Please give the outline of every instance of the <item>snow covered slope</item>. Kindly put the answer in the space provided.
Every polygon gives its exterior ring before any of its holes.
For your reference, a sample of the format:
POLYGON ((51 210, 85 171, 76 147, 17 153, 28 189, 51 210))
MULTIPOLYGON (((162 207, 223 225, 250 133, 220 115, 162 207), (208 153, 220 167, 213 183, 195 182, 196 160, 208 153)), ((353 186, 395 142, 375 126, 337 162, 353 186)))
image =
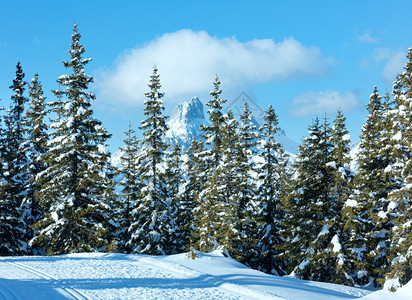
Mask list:
MULTIPOLYGON (((156 256, 112 254, 78 254, 49 257, 0 257, 0 299, 161 299, 317 299, 356 299, 371 293, 366 290, 333 284, 305 281, 292 278, 273 276, 249 269, 232 259, 224 257, 219 251, 211 254, 199 254, 199 258, 195 260, 190 259, 184 254, 168 256, 156 256)), ((401 293, 397 300, 406 299, 401 293)))

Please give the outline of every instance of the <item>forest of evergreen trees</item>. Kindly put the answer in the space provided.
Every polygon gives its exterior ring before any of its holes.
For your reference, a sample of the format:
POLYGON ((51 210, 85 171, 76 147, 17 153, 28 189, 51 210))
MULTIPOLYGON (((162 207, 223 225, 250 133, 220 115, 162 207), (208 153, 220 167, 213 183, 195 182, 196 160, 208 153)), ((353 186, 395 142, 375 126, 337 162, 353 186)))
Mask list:
POLYGON ((392 93, 381 96, 375 86, 367 107, 369 114, 363 127, 356 159, 350 156, 351 141, 345 126, 345 116, 339 110, 332 123, 327 118, 314 120, 300 146, 296 159, 291 159, 275 139, 278 128, 278 118, 272 105, 267 108, 263 124, 257 129, 247 102, 238 121, 231 111, 223 112, 224 101, 218 77, 213 82, 214 87, 208 104, 209 123, 201 128, 202 138, 192 141, 190 148, 183 153, 179 145, 167 145, 165 137, 167 128, 158 69, 154 67, 148 87, 144 111, 145 117, 140 126, 143 138, 139 139, 131 123, 126 133, 120 167, 111 166, 107 143, 110 135, 99 120, 94 117, 91 105, 96 96, 87 87, 94 79, 85 73, 84 66, 92 60, 83 58, 85 50, 80 43, 80 33, 74 24, 69 60, 62 63, 69 73, 58 78, 53 100, 46 102, 38 74, 27 84, 20 62, 10 88, 12 92, 10 108, 2 112, 0 132, 0 256, 55 255, 68 253, 101 251, 160 255, 186 252, 195 259, 198 251, 208 252, 218 249, 252 268, 278 275, 292 274, 298 278, 362 286, 370 284, 381 287, 386 281, 394 289, 412 279, 412 106, 412 47, 407 56, 408 62, 395 81, 392 93))

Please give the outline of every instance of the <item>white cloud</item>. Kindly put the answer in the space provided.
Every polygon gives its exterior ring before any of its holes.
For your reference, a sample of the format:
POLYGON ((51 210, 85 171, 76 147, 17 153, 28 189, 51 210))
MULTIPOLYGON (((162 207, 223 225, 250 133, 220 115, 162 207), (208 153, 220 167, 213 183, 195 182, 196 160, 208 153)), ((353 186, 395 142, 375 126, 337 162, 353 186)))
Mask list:
POLYGON ((360 35, 357 37, 359 41, 367 43, 373 43, 378 42, 379 39, 372 36, 372 31, 370 30, 365 30, 362 35, 360 35))
POLYGON ((359 105, 359 101, 353 92, 346 92, 344 95, 336 91, 327 89, 329 90, 317 92, 309 92, 305 94, 299 96, 294 99, 292 103, 291 112, 295 117, 300 117, 313 115, 317 115, 325 113, 332 113, 336 112, 339 108, 345 111, 350 111, 356 109, 359 105))
POLYGON ((271 39, 258 39, 243 43, 234 38, 219 38, 211 36, 206 32, 202 31, 197 32, 187 29, 171 33, 167 33, 144 45, 127 51, 121 55, 110 69, 97 71, 95 75, 99 98, 109 102, 141 103, 147 89, 147 85, 154 63, 158 66, 163 90, 166 94, 168 102, 182 101, 178 97, 182 95, 204 93, 213 89, 212 84, 215 74, 219 75, 224 89, 228 89, 250 84, 297 77, 306 77, 321 76, 325 74, 332 60, 324 57, 318 48, 305 46, 291 37, 281 42, 276 42, 271 39))

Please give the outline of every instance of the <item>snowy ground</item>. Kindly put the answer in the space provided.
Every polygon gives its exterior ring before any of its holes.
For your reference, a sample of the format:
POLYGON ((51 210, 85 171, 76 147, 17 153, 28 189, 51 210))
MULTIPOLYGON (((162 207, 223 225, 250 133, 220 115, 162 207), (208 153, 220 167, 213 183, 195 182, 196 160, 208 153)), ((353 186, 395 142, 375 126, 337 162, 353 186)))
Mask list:
MULTIPOLYGON (((382 291, 372 293, 366 290, 324 283, 296 280, 298 279, 273 276, 249 269, 234 260, 222 256, 219 252, 209 254, 202 254, 199 259, 191 260, 183 254, 163 257, 136 255, 108 254, 80 254, 49 257, 0 257, 0 299, 146 299, 310 299, 354 299, 367 295, 367 299, 390 299, 395 294, 386 294, 382 291)), ((411 289, 396 293, 396 300, 409 299, 411 289)))

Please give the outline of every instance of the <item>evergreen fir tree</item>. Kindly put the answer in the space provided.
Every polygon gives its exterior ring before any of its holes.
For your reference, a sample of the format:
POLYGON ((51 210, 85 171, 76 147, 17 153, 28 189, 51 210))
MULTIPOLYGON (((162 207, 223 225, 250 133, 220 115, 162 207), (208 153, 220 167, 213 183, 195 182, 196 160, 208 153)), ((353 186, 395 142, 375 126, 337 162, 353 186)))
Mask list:
POLYGON ((146 97, 144 113, 146 117, 140 128, 143 130, 143 136, 141 152, 139 159, 139 165, 140 181, 143 186, 139 194, 138 206, 132 212, 131 238, 128 243, 134 253, 154 254, 161 255, 168 254, 172 248, 170 239, 173 228, 172 219, 169 213, 170 209, 167 201, 167 193, 165 189, 166 185, 164 171, 164 156, 167 146, 164 142, 163 139, 168 128, 166 122, 166 118, 163 114, 164 108, 162 98, 164 95, 160 90, 161 86, 157 67, 153 67, 153 73, 150 77, 149 91, 145 95, 146 97))
POLYGON ((334 268, 334 262, 331 257, 329 245, 336 233, 336 229, 333 226, 333 219, 336 214, 333 210, 335 204, 331 192, 331 188, 333 181, 333 173, 330 164, 331 155, 330 128, 326 118, 322 127, 319 122, 317 118, 309 129, 308 137, 303 140, 296 162, 296 174, 291 183, 296 189, 286 197, 287 218, 291 221, 285 230, 287 239, 284 248, 291 262, 295 276, 304 279, 323 281, 333 280, 334 268))
MULTIPOLYGON (((286 161, 279 162, 279 153, 283 153, 281 145, 275 140, 275 136, 278 130, 278 118, 272 106, 269 105, 264 118, 264 122, 260 129, 260 139, 261 155, 264 161, 260 168, 259 173, 258 200, 255 204, 254 218, 257 220, 257 229, 255 247, 255 255, 251 258, 250 265, 255 268, 264 272, 281 275, 285 275, 283 261, 276 258, 279 253, 278 246, 283 242, 280 236, 281 224, 283 217, 283 213, 280 204, 280 200, 284 191, 280 166, 286 161)), ((282 159, 286 158, 282 155, 282 159)))
POLYGON ((95 95, 88 90, 88 86, 94 79, 85 73, 84 67, 91 59, 82 59, 85 49, 80 43, 80 35, 75 23, 73 30, 72 41, 70 51, 70 60, 63 62, 64 67, 71 70, 71 75, 61 75, 57 81, 65 90, 57 90, 53 93, 58 97, 58 101, 50 103, 52 111, 58 116, 52 125, 53 130, 49 144, 49 150, 45 158, 48 168, 40 175, 41 190, 36 194, 43 209, 47 213, 36 223, 35 227, 38 231, 32 242, 36 245, 40 245, 44 247, 47 254, 58 254, 75 252, 100 251, 108 244, 107 235, 108 223, 111 219, 110 210, 114 195, 112 178, 113 172, 109 162, 110 154, 107 150, 106 140, 110 137, 100 121, 93 117, 93 111, 91 107, 91 101, 95 99, 95 95), (61 100, 64 95, 66 100, 61 100))
POLYGON ((196 246, 199 242, 199 238, 198 234, 200 233, 199 228, 202 224, 199 222, 203 219, 204 212, 202 209, 204 204, 199 197, 204 185, 206 181, 206 165, 203 154, 204 152, 204 146, 203 141, 197 141, 193 139, 187 153, 187 162, 186 181, 184 195, 183 197, 188 207, 188 212, 192 214, 191 219, 187 219, 188 223, 182 224, 183 228, 184 234, 189 237, 187 247, 191 250, 190 256, 194 258, 196 255, 194 251, 196 246))
POLYGON ((330 138, 332 146, 330 162, 328 164, 331 168, 333 179, 331 190, 332 204, 330 208, 332 212, 330 222, 331 229, 335 233, 329 245, 326 253, 330 256, 331 272, 328 281, 342 284, 351 285, 355 284, 349 272, 350 268, 346 265, 352 262, 347 258, 352 255, 346 247, 346 242, 349 238, 350 234, 349 228, 345 229, 345 225, 342 216, 342 211, 346 201, 351 193, 351 183, 354 175, 350 169, 350 137, 346 128, 346 118, 340 109, 339 109, 331 131, 331 136, 330 138))
POLYGON ((258 135, 256 127, 254 123, 252 112, 249 107, 247 101, 245 101, 242 115, 240 117, 240 126, 238 131, 239 139, 236 146, 238 155, 234 158, 236 163, 236 172, 238 184, 239 203, 236 208, 237 212, 236 225, 235 227, 241 237, 234 246, 237 252, 243 254, 238 258, 243 262, 249 263, 251 252, 254 246, 254 237, 256 229, 256 223, 253 219, 253 204, 255 204, 257 196, 256 189, 256 182, 257 172, 253 157, 257 154, 257 143, 258 135))
MULTIPOLYGON (((39 81, 38 74, 35 74, 29 87, 30 106, 26 113, 27 127, 25 130, 27 137, 26 145, 28 162, 28 174, 29 172, 28 184, 26 188, 26 196, 23 201, 23 210, 25 214, 23 217, 28 225, 32 225, 39 220, 42 214, 41 208, 35 195, 40 189, 40 185, 37 178, 39 174, 46 170, 47 166, 44 161, 44 158, 47 152, 48 132, 48 127, 46 124, 44 119, 47 114, 47 111, 41 82, 39 81)), ((36 254, 41 253, 39 249, 31 249, 36 254)), ((28 239, 33 238, 33 233, 29 233, 28 239)))
MULTIPOLYGON (((380 194, 376 194, 376 198, 369 204, 372 204, 368 213, 374 227, 373 229, 367 236, 369 243, 370 251, 367 256, 370 262, 371 275, 373 276, 375 286, 382 285, 384 281, 384 276, 391 269, 387 259, 390 254, 390 250, 393 232, 392 229, 394 225, 393 216, 397 214, 394 203, 390 204, 390 194, 401 186, 402 177, 396 159, 396 152, 399 150, 393 137, 393 120, 390 98, 386 95, 385 99, 381 103, 382 110, 381 116, 377 121, 379 128, 379 139, 376 143, 378 157, 377 158, 379 171, 375 174, 378 174, 381 188, 380 194)), ((376 188, 374 192, 380 192, 376 188)))
POLYGON ((134 130, 133 129, 131 122, 129 122, 129 127, 127 132, 125 132, 126 137, 124 141, 124 146, 120 149, 122 152, 121 163, 116 173, 121 178, 120 183, 121 190, 119 199, 117 205, 118 225, 117 238, 117 247, 120 251, 128 253, 131 251, 126 244, 130 239, 130 234, 129 230, 131 223, 132 209, 137 208, 139 204, 139 193, 142 186, 140 184, 140 178, 138 160, 139 143, 134 130))
POLYGON ((171 246, 170 253, 179 253, 184 252, 188 243, 188 237, 187 227, 192 217, 192 210, 193 208, 192 201, 184 197, 185 184, 183 170, 183 162, 181 153, 181 149, 178 143, 176 144, 171 152, 167 153, 166 158, 165 179, 168 205, 170 209, 170 215, 173 221, 173 229, 171 232, 171 246))
POLYGON ((222 206, 222 194, 219 188, 221 181, 223 171, 221 167, 223 154, 222 142, 223 138, 223 132, 222 128, 225 122, 224 116, 222 112, 223 104, 227 101, 220 97, 221 92, 219 79, 216 75, 214 83, 214 89, 210 94, 213 98, 207 103, 210 123, 210 125, 201 127, 207 148, 201 154, 205 168, 205 175, 206 180, 202 190, 199 195, 196 208, 199 219, 196 220, 197 225, 195 235, 197 242, 195 247, 202 252, 209 252, 219 247, 220 239, 219 235, 221 232, 219 215, 225 213, 219 210, 222 206))
POLYGON ((19 61, 16 67, 16 75, 10 88, 14 92, 11 97, 12 103, 5 120, 6 129, 4 133, 3 140, 2 154, 3 158, 2 198, 0 206, 1 215, 0 248, 1 255, 18 255, 30 253, 27 241, 31 234, 31 230, 25 222, 27 218, 27 214, 21 207, 23 200, 26 195, 26 188, 28 181, 27 158, 25 154, 25 149, 26 145, 24 132, 25 128, 25 119, 24 117, 25 105, 28 100, 24 95, 25 87, 27 83, 24 80, 25 75, 23 71, 19 61))
MULTIPOLYGON (((3 115, 0 118, 0 245, 4 245, 0 247, 0 256, 8 255, 10 247, 11 245, 11 250, 13 253, 14 244, 9 237, 9 230, 13 225, 7 223, 10 218, 9 216, 15 212, 9 209, 13 206, 9 206, 9 201, 5 197, 5 192, 8 187, 8 185, 5 177, 7 164, 5 163, 5 159, 4 155, 6 146, 5 131, 3 127, 3 115), (5 246, 8 244, 10 246, 5 246)), ((4 110, 4 106, 0 106, 0 111, 4 110)))
POLYGON ((391 141, 393 141, 393 156, 395 161, 388 169, 394 173, 397 186, 393 189, 389 195, 389 200, 387 212, 394 225, 391 230, 393 234, 388 262, 391 268, 385 278, 393 279, 384 284, 389 288, 393 290, 409 282, 412 278, 412 202, 412 161, 411 157, 412 149, 412 113, 411 109, 412 97, 412 48, 408 48, 407 61, 405 66, 403 72, 398 75, 393 88, 394 108, 388 116, 393 120, 391 141))
POLYGON ((362 130, 359 155, 357 160, 358 164, 358 171, 353 180, 354 188, 349 199, 345 204, 343 211, 343 216, 346 230, 350 230, 349 239, 346 244, 347 249, 353 253, 353 257, 348 259, 349 272, 357 284, 364 285, 373 279, 376 285, 376 279, 382 276, 380 271, 386 268, 385 258, 388 245, 387 239, 390 232, 388 218, 382 218, 382 213, 386 210, 388 193, 390 189, 391 180, 386 177, 385 170, 389 163, 383 152, 386 146, 382 143, 385 130, 384 125, 384 115, 382 98, 375 87, 367 107, 369 114, 362 130))
POLYGON ((217 181, 218 187, 219 200, 215 208, 219 212, 216 225, 217 231, 216 237, 220 247, 229 253, 229 255, 239 261, 243 261, 246 259, 244 250, 245 234, 243 231, 246 222, 243 218, 246 208, 246 204, 242 203, 243 197, 241 188, 242 178, 241 160, 239 158, 242 156, 240 152, 240 137, 238 133, 239 124, 235 118, 230 108, 228 113, 224 115, 224 122, 222 128, 222 159, 221 163, 218 167, 219 172, 214 173, 221 178, 217 181))

